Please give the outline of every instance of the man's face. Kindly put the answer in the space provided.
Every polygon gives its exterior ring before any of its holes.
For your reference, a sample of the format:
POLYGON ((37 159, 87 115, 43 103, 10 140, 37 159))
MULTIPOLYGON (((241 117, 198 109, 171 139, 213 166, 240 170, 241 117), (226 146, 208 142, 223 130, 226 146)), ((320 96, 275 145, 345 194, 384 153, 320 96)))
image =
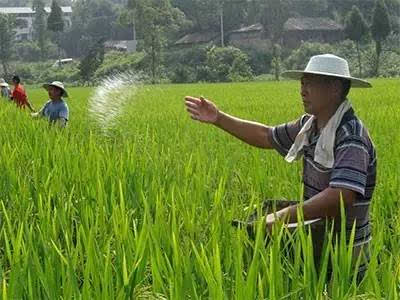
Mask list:
POLYGON ((301 89, 300 93, 302 98, 304 109, 306 113, 318 116, 318 114, 325 110, 331 104, 333 93, 334 93, 333 88, 332 81, 327 78, 326 76, 309 74, 304 74, 301 80, 301 89))
POLYGON ((48 89, 48 93, 51 100, 59 100, 61 98, 62 90, 58 88, 53 86, 49 86, 48 89))

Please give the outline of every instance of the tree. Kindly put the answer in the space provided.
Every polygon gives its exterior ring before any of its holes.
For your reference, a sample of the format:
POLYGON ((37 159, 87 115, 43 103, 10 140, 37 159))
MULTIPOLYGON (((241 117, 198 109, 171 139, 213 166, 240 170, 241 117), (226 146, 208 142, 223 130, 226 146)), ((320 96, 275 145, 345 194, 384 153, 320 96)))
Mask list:
POLYGON ((328 10, 331 16, 337 17, 339 21, 343 20, 351 10, 353 6, 357 6, 363 15, 369 21, 372 17, 375 0, 327 0, 328 6, 328 10))
POLYGON ((47 20, 47 29, 54 32, 63 32, 64 28, 63 13, 61 8, 58 4, 56 0, 53 0, 50 14, 47 20))
POLYGON ((185 16, 192 21, 192 28, 189 30, 192 32, 204 32, 209 31, 216 32, 220 30, 220 16, 221 12, 220 7, 220 2, 213 0, 173 0, 173 4, 183 12, 184 12, 185 16))
POLYGON ((138 33, 143 40, 145 51, 149 61, 151 77, 153 82, 155 82, 159 76, 159 71, 162 60, 162 51, 167 42, 167 38, 172 32, 177 31, 185 19, 183 14, 178 8, 173 8, 169 0, 130 0, 128 3, 128 8, 133 9, 133 16, 136 21, 138 33))
POLYGON ((248 0, 247 3, 246 11, 246 15, 247 23, 249 24, 253 24, 258 22, 259 20, 260 4, 258 0, 248 0))
POLYGON ((264 0, 262 8, 263 15, 261 19, 261 23, 263 24, 264 28, 272 43, 273 64, 275 73, 275 79, 279 80, 280 73, 281 49, 282 40, 284 29, 284 23, 288 20, 289 16, 289 2, 284 0, 264 0))
POLYGON ((41 51, 41 59, 43 59, 48 56, 47 55, 47 41, 46 18, 46 13, 44 8, 45 6, 43 0, 34 0, 33 3, 33 7, 32 7, 35 12, 35 17, 33 23, 33 37, 41 51))
POLYGON ((104 39, 101 39, 90 48, 87 54, 82 60, 79 65, 79 73, 81 78, 84 83, 91 83, 92 81, 91 79, 98 68, 100 67, 104 60, 104 39))
MULTIPOLYGON (((56 42, 61 53, 61 48, 60 42, 61 40, 61 34, 64 30, 64 28, 63 13, 61 8, 58 4, 56 0, 53 0, 51 8, 51 12, 47 20, 47 29, 55 34, 56 38, 56 42)), ((61 54, 60 52, 59 56, 61 58, 61 54)))
POLYGON ((118 19, 114 5, 106 0, 82 0, 78 1, 75 1, 72 12, 71 27, 64 33, 64 37, 60 42, 63 49, 67 52, 68 56, 77 56, 82 57, 87 54, 87 49, 101 39, 109 40, 112 39, 115 27, 117 23, 118 19))
MULTIPOLYGON (((196 32, 203 32, 208 31, 221 32, 219 31, 227 32, 238 27, 247 22, 248 17, 248 7, 251 7, 247 0, 172 0, 172 5, 180 9, 192 23, 192 27, 189 31, 196 32), (220 30, 222 26, 223 30, 220 30)), ((254 3, 259 0, 253 0, 254 3)))
POLYGON ((373 19, 371 27, 371 33, 373 38, 375 42, 376 57, 375 68, 375 76, 379 76, 379 70, 380 58, 382 50, 382 44, 387 38, 391 31, 390 22, 387 8, 385 4, 384 0, 377 0, 374 11, 373 19))
POLYGON ((4 14, 0 14, 0 59, 4 72, 7 77, 8 73, 8 62, 11 58, 13 54, 13 41, 15 37, 15 31, 14 33, 15 24, 15 20, 12 16, 4 14))
POLYGON ((220 24, 220 34, 221 46, 224 47, 225 45, 225 32, 229 32, 230 30, 235 29, 240 26, 245 22, 246 16, 247 0, 219 0, 215 2, 218 4, 219 22, 215 22, 220 24))
POLYGON ((367 37, 369 33, 369 29, 367 24, 362 14, 359 9, 355 6, 353 6, 351 11, 347 17, 345 21, 345 32, 348 38, 355 42, 357 50, 358 61, 359 69, 359 77, 362 77, 362 73, 361 54, 360 45, 363 40, 367 37))
POLYGON ((295 11, 299 16, 306 17, 320 17, 327 16, 328 14, 328 5, 327 0, 295 0, 297 1, 292 1, 291 10, 295 11))

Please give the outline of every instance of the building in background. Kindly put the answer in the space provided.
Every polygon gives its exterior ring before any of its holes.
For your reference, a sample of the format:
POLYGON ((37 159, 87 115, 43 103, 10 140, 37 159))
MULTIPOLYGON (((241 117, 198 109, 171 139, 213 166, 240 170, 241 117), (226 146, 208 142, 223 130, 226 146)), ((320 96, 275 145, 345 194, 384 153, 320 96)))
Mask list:
MULTIPOLYGON (((289 18, 284 25, 282 37, 282 44, 287 47, 292 49, 298 47, 304 42, 334 43, 345 39, 344 27, 333 20, 328 18, 304 18, 289 18)), ((262 24, 257 23, 248 26, 244 26, 240 28, 227 32, 225 37, 228 44, 239 47, 242 46, 249 46, 262 45, 270 48, 272 44, 269 38, 268 28, 264 29, 262 24)), ((203 33, 196 33, 188 34, 175 42, 175 45, 181 47, 190 47, 194 45, 211 44, 219 44, 220 39, 218 33, 208 32, 203 33)))
MULTIPOLYGON (((16 29, 16 40, 20 41, 27 40, 32 40, 33 36, 33 24, 35 16, 35 11, 30 7, 0 7, 0 13, 7 14, 15 16, 17 24, 16 29)), ((61 7, 63 13, 63 17, 65 25, 65 29, 71 28, 72 8, 68 6, 61 7)), ((51 11, 51 7, 45 7, 45 12, 49 15, 51 11)))

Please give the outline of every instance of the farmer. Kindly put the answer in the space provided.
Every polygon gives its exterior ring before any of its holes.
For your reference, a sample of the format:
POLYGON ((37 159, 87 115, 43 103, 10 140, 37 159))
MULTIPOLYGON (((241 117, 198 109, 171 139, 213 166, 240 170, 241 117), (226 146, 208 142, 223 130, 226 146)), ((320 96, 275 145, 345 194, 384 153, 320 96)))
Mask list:
POLYGON ((10 99, 10 89, 8 83, 2 78, 0 78, 0 85, 1 93, 1 97, 7 99, 7 100, 10 99))
MULTIPOLYGON (((367 130, 356 115, 347 97, 350 87, 372 87, 368 82, 350 76, 347 60, 330 54, 312 56, 304 71, 287 71, 283 75, 293 79, 300 79, 301 83, 300 93, 305 113, 296 120, 277 126, 267 126, 259 123, 243 120, 229 115, 219 110, 215 104, 203 98, 185 97, 186 108, 192 119, 215 125, 239 139, 256 147, 275 150, 289 162, 303 157, 304 202, 302 206, 295 202, 287 202, 291 205, 264 216, 268 230, 278 221, 293 223, 297 222, 297 208, 301 207, 305 220, 320 218, 324 220, 335 220, 335 231, 338 232, 340 227, 340 200, 342 195, 345 210, 347 231, 348 235, 355 221, 355 233, 353 255, 356 259, 360 255, 364 257, 358 270, 358 279, 363 277, 368 261, 368 245, 370 241, 369 208, 375 186, 376 174, 376 156, 374 147, 367 130)), ((321 241, 323 237, 313 235, 314 252, 321 251, 321 241)), ((321 253, 315 253, 317 261, 321 253)))
POLYGON ((37 113, 32 113, 32 117, 36 118, 39 117, 44 117, 49 120, 50 124, 57 124, 61 127, 65 127, 69 118, 69 111, 67 103, 61 97, 68 97, 68 94, 64 87, 63 83, 58 81, 54 81, 54 82, 42 85, 48 91, 49 99, 45 104, 37 113))
POLYGON ((24 86, 21 83, 20 77, 18 75, 14 75, 12 79, 13 84, 14 88, 11 95, 11 99, 14 100, 18 108, 25 109, 26 105, 33 112, 34 110, 31 104, 28 99, 24 86))

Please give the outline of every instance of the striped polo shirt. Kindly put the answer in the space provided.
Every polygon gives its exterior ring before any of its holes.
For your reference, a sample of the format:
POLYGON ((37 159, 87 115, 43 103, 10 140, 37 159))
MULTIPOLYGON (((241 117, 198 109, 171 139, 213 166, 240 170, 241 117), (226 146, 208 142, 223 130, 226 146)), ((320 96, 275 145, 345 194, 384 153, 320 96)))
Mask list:
MULTIPOLYGON (((369 208, 376 182, 376 166, 377 162, 375 149, 368 132, 361 121, 355 115, 352 108, 345 113, 337 130, 334 147, 334 164, 332 168, 327 168, 315 162, 314 157, 315 148, 319 137, 315 119, 314 121, 309 139, 309 144, 303 147, 303 173, 304 193, 303 197, 305 201, 329 187, 347 189, 356 192, 356 199, 351 207, 346 207, 346 222, 348 234, 351 230, 354 222, 356 227, 354 243, 354 251, 358 253, 357 249, 369 242, 371 238, 371 233, 369 221, 369 208)), ((301 117, 297 120, 277 126, 273 128, 273 146, 282 156, 286 156, 300 130, 311 116, 306 114, 301 117)), ((361 271, 363 266, 359 266, 361 271)))

